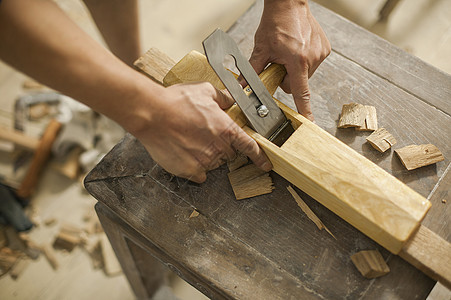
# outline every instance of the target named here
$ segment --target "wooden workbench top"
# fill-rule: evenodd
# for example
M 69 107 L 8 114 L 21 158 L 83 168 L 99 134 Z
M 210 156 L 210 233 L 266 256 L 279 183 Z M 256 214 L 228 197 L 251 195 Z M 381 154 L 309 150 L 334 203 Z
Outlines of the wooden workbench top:
M 209 172 L 207 181 L 200 185 L 170 175 L 153 162 L 141 144 L 128 134 L 84 180 L 88 191 L 165 254 L 166 262 L 183 277 L 210 296 L 262 299 L 319 298 L 333 299 L 358 298 L 421 299 L 427 296 L 434 282 L 412 266 L 385 250 L 299 190 L 300 195 L 335 236 L 336 240 L 324 231 L 319 231 L 300 209 L 286 188 L 290 184 L 276 173 L 271 173 L 275 186 L 274 193 L 236 202 L 227 177 L 226 167 Z M 432 207 L 423 224 L 450 242 L 449 219 L 449 191 L 451 184 L 450 160 L 451 154 L 451 77 L 315 3 L 311 3 L 311 9 L 331 41 L 333 51 L 310 80 L 311 101 L 317 124 L 430 200 Z M 444 161 L 412 171 L 407 171 L 392 150 L 380 154 L 364 141 L 370 133 L 336 128 L 342 105 L 351 102 L 372 105 L 377 109 L 379 126 L 385 128 L 397 138 L 395 149 L 409 145 L 431 143 L 437 146 L 445 157 Z M 379 279 L 369 280 L 363 278 L 351 262 L 350 256 L 359 250 L 379 249 L 391 269 L 389 274 Z M 258 2 L 228 31 L 238 43 L 244 54 L 250 56 L 253 38 L 262 10 L 262 2 Z M 275 97 L 293 107 L 291 97 L 278 90 Z M 195 218 L 189 218 L 194 208 L 201 214 Z M 206 286 L 218 288 L 217 294 L 212 294 Z M 442 203 L 442 199 L 448 199 L 448 204 Z

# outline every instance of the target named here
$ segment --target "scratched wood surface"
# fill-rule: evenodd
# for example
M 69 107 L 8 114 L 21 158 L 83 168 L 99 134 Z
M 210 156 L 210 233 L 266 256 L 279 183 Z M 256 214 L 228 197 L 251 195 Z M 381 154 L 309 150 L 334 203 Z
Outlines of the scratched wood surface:
M 398 257 L 389 253 L 299 190 L 299 194 L 336 237 L 337 241 L 324 231 L 319 231 L 298 207 L 286 188 L 289 183 L 275 173 L 271 173 L 276 187 L 274 193 L 242 201 L 234 201 L 225 166 L 210 172 L 206 183 L 199 185 L 171 176 L 154 163 L 139 142 L 128 134 L 87 177 L 85 183 L 88 191 L 152 244 L 164 255 L 166 262 L 187 280 L 212 297 L 266 299 L 324 298 L 328 299 L 359 298 L 424 299 L 435 283 Z M 310 81 L 313 108 L 318 125 L 337 137 L 432 201 L 432 208 L 423 224 L 449 240 L 449 212 L 446 208 L 450 201 L 448 193 L 451 176 L 448 171 L 450 160 L 451 120 L 446 101 L 440 102 L 440 95 L 447 95 L 451 88 L 450 76 L 442 73 L 312 2 L 312 10 L 331 40 L 333 52 L 318 69 Z M 437 146 L 445 156 L 445 161 L 435 165 L 407 172 L 391 150 L 381 154 L 364 142 L 368 133 L 356 132 L 351 129 L 335 129 L 343 103 L 358 102 L 376 107 L 380 126 L 392 133 L 398 141 L 394 148 L 414 143 L 431 143 Z M 379 249 L 392 271 L 386 276 L 373 280 L 364 279 L 351 263 L 350 256 L 359 250 Z M 262 6 L 259 0 L 229 31 L 245 54 L 249 56 L 252 49 L 253 34 L 258 24 Z M 278 91 L 276 97 L 290 104 L 290 97 Z M 199 217 L 188 219 L 194 207 L 200 212 Z M 423 75 L 414 77 L 416 67 Z M 381 57 L 375 49 L 382 49 L 385 54 Z M 448 199 L 448 204 L 443 204 L 441 199 Z M 390 70 L 390 62 L 397 66 Z M 212 287 L 218 291 L 211 292 Z

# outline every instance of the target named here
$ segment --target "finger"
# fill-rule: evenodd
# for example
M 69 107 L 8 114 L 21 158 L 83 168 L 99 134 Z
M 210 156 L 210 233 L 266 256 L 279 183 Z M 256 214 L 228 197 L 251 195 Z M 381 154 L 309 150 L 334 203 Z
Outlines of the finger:
M 268 58 L 258 54 L 259 55 L 255 54 L 254 55 L 255 51 L 251 56 L 249 60 L 249 62 L 254 69 L 257 74 L 259 74 L 264 70 L 268 63 Z
M 232 106 L 235 102 L 228 92 L 227 93 L 224 91 L 219 90 L 213 87 L 214 89 L 213 97 L 214 101 L 218 104 L 221 109 L 226 109 Z
M 250 137 L 237 125 L 234 129 L 235 133 L 231 142 L 233 148 L 239 151 L 244 155 L 248 156 L 254 163 L 258 167 L 265 171 L 269 171 L 273 168 L 271 163 L 263 151 L 254 140 Z
M 197 183 L 202 183 L 206 181 L 207 177 L 207 176 L 205 171 L 199 171 L 199 172 L 195 174 L 188 177 L 184 177 L 187 179 Z
M 289 75 L 291 76 L 290 83 L 291 89 L 295 104 L 297 108 L 298 112 L 308 119 L 314 121 L 313 113 L 312 112 L 310 102 L 310 94 L 308 82 L 308 69 L 303 68 L 306 69 L 302 72 L 293 72 Z

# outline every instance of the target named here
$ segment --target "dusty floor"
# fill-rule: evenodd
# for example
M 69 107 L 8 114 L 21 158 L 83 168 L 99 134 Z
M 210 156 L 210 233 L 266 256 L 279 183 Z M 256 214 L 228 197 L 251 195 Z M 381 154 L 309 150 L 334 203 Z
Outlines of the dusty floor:
M 385 24 L 376 24 L 377 15 L 384 1 L 318 0 L 319 3 L 341 14 L 347 18 L 382 36 L 400 47 L 446 72 L 451 73 L 451 0 L 417 0 L 401 1 Z M 201 50 L 201 42 L 216 26 L 226 29 L 252 4 L 253 0 L 140 0 L 143 51 L 155 46 L 177 60 L 192 49 Z M 58 271 L 53 271 L 46 260 L 42 257 L 32 262 L 20 277 L 16 281 L 7 275 L 0 278 L 0 299 L 134 299 L 133 295 L 124 276 L 107 277 L 102 270 L 94 270 L 88 255 L 78 247 L 71 254 L 57 253 L 61 266 Z M 42 219 L 54 217 L 58 220 L 54 226 L 41 226 L 32 231 L 32 238 L 40 242 L 51 241 L 63 221 L 81 225 L 83 215 L 88 211 L 92 210 L 95 200 L 84 192 L 80 182 L 67 179 L 62 176 L 50 165 L 43 176 L 33 203 Z M 11 128 L 13 117 L 13 105 L 16 98 L 22 94 L 22 83 L 27 77 L 0 63 L 0 124 Z M 84 29 L 101 42 L 100 35 L 79 0 L 57 0 L 66 12 Z M 206 299 L 203 295 L 181 280 L 173 280 L 170 286 L 179 299 Z M 11 158 L 7 152 L 0 150 L 0 171 L 2 175 L 11 171 L 7 164 Z M 31 124 L 26 129 L 28 134 L 36 136 L 39 132 L 40 124 Z

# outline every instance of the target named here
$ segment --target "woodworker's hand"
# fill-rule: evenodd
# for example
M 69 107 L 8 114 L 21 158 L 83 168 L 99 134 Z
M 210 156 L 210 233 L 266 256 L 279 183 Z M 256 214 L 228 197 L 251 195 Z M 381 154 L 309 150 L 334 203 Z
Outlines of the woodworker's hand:
M 228 107 L 234 102 L 208 83 L 180 85 L 165 88 L 153 82 L 138 72 L 129 67 L 91 38 L 66 16 L 53 0 L 2 0 L 0 7 L 0 59 L 44 84 L 57 90 L 87 105 L 117 122 L 141 141 L 155 161 L 168 171 L 200 183 L 206 179 L 206 171 L 215 168 L 225 159 L 233 159 L 236 150 L 250 157 L 256 165 L 267 171 L 271 170 L 271 164 L 255 142 L 221 110 Z
M 161 100 L 153 103 L 148 123 L 143 123 L 142 129 L 134 130 L 133 134 L 143 143 L 152 157 L 156 161 L 165 169 L 171 173 L 200 183 L 206 180 L 206 172 L 220 166 L 224 161 L 234 159 L 237 150 L 251 158 L 255 164 L 267 172 L 272 168 L 271 164 L 256 142 L 245 133 L 223 110 L 231 106 L 235 102 L 208 83 L 183 84 L 167 87 L 160 96 Z
M 287 73 L 281 85 L 282 89 L 287 93 L 293 94 L 294 100 L 298 111 L 303 115 L 313 121 L 313 116 L 310 105 L 310 93 L 308 84 L 308 80 L 313 74 L 322 61 L 328 56 L 331 50 L 330 44 L 324 32 L 310 11 L 307 0 L 299 1 L 269 0 L 265 0 L 265 5 L 260 24 L 255 35 L 255 44 L 253 52 L 249 61 L 258 74 L 270 63 L 278 63 L 285 66 Z

